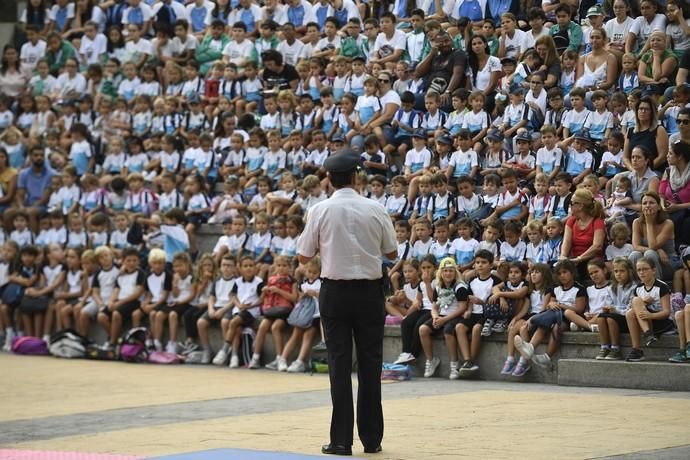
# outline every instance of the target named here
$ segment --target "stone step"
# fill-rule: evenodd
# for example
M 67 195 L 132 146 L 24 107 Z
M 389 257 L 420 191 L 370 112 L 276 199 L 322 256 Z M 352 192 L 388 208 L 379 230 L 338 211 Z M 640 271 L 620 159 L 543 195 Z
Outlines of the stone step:
M 599 361 L 591 359 L 562 359 L 558 361 L 557 381 L 559 385 L 576 386 L 603 387 L 625 388 L 647 390 L 680 391 L 690 391 L 690 364 L 680 364 L 658 361 L 645 361 L 633 363 L 622 361 Z

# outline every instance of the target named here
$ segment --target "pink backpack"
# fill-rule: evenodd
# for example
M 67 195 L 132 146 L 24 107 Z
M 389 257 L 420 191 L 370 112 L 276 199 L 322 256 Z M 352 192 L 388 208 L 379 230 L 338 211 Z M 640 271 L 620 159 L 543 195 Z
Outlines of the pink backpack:
M 18 337 L 13 340 L 12 347 L 12 351 L 17 354 L 26 355 L 50 355 L 46 342 L 39 338 L 33 337 L 24 337 Z
M 166 352 L 154 351 L 149 354 L 148 359 L 148 363 L 161 364 L 179 364 L 181 361 L 177 354 L 173 353 Z

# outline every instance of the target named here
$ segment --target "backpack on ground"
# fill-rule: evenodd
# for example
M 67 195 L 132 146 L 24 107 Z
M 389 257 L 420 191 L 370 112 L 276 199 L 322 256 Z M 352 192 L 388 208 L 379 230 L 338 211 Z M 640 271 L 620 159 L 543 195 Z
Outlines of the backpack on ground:
M 87 359 L 102 360 L 111 361 L 116 359 L 117 357 L 115 350 L 111 349 L 104 349 L 99 346 L 95 344 L 88 344 L 85 351 L 85 356 Z
M 120 341 L 118 347 L 117 355 L 120 360 L 127 362 L 135 362 L 137 363 L 146 362 L 148 358 L 148 351 L 145 345 L 149 335 L 148 329 L 141 327 L 130 329 Z
M 242 331 L 241 338 L 240 352 L 240 356 L 241 360 L 244 365 L 248 365 L 251 360 L 253 353 L 254 344 L 254 340 L 256 335 L 255 330 L 249 327 L 245 327 Z
M 329 373 L 329 367 L 327 359 L 323 358 L 311 358 L 309 366 L 312 374 L 317 373 L 325 373 L 325 374 Z
M 15 337 L 12 343 L 12 351 L 17 354 L 24 355 L 50 355 L 46 342 L 39 338 L 35 337 L 29 337 L 25 336 L 23 337 Z
M 197 350 L 195 350 L 183 355 L 181 359 L 182 359 L 185 364 L 203 364 L 202 359 L 203 361 L 203 351 Z
M 410 366 L 406 364 L 383 363 L 382 367 L 381 380 L 386 380 L 399 381 L 410 380 L 412 377 L 412 370 Z
M 181 363 L 180 357 L 176 354 L 167 352 L 159 351 L 153 351 L 148 356 L 148 362 L 156 364 L 177 364 Z
M 62 331 L 57 332 L 51 336 L 49 344 L 49 350 L 52 355 L 61 358 L 85 358 L 87 347 L 91 342 L 88 338 L 82 336 L 72 329 L 67 329 Z

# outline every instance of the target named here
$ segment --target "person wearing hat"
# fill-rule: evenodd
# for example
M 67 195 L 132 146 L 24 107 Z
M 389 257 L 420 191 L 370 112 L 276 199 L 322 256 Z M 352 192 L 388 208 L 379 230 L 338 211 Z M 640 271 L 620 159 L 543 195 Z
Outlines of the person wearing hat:
M 583 54 L 587 54 L 591 51 L 590 34 L 594 29 L 603 28 L 604 22 L 604 14 L 601 5 L 596 5 L 589 7 L 586 13 L 586 17 L 590 26 L 583 26 L 582 31 L 583 43 L 585 44 L 585 48 Z
M 532 180 L 536 174 L 536 160 L 535 156 L 531 151 L 532 138 L 529 132 L 523 130 L 514 137 L 517 149 L 517 153 L 505 161 L 503 165 L 505 167 L 511 168 L 517 173 L 519 178 L 525 180 Z
M 572 135 L 562 141 L 558 145 L 566 159 L 566 172 L 572 177 L 574 185 L 579 185 L 584 178 L 592 172 L 594 158 L 588 149 L 592 143 L 588 133 L 581 131 L 578 134 Z
M 357 404 L 358 433 L 366 454 L 380 452 L 384 426 L 381 399 L 381 375 L 385 310 L 383 291 L 383 273 L 381 259 L 384 256 L 394 261 L 397 257 L 397 244 L 392 223 L 383 206 L 358 194 L 354 189 L 360 155 L 348 147 L 328 157 L 324 163 L 330 182 L 336 190 L 330 198 L 315 205 L 310 209 L 305 227 L 296 244 L 299 262 L 305 264 L 319 253 L 321 258 L 323 281 L 319 297 L 319 305 L 328 355 L 328 362 L 331 387 L 332 411 L 329 444 L 322 446 L 322 454 L 352 455 L 354 421 L 351 378 L 352 366 L 352 338 L 356 346 L 359 382 Z

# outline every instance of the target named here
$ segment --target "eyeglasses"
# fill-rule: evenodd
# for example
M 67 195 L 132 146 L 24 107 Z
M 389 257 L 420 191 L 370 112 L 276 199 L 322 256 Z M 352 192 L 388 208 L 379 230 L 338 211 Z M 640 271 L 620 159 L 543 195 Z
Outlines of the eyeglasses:
M 690 119 L 684 119 L 678 118 L 675 120 L 677 124 L 684 125 L 690 124 Z
M 391 81 L 387 79 L 378 79 L 378 82 L 383 83 L 388 83 Z

